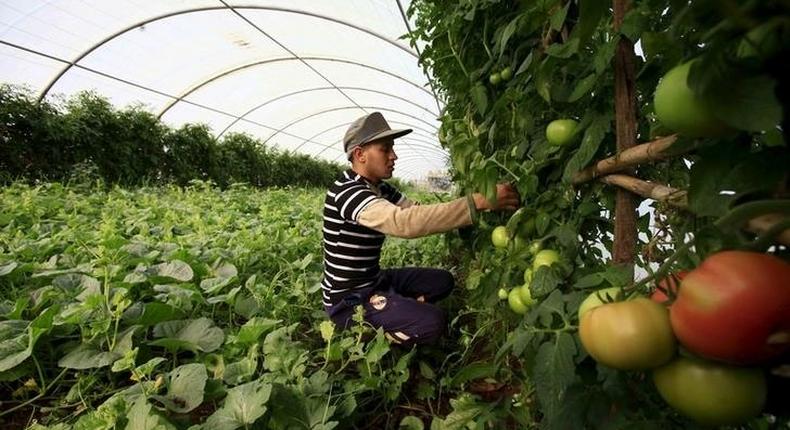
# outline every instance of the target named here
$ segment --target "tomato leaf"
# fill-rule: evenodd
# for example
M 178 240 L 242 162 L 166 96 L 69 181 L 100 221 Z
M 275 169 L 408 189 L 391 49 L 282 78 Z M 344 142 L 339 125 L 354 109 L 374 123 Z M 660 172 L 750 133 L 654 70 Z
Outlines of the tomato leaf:
M 563 7 L 559 9 L 551 16 L 550 23 L 550 27 L 552 30 L 559 31 L 562 27 L 565 21 L 567 14 L 569 8 L 571 3 L 569 0 Z
M 579 19 L 574 28 L 571 37 L 577 37 L 584 45 L 593 34 L 601 19 L 608 10 L 611 2 L 607 0 L 586 0 L 579 2 Z
M 574 358 L 577 352 L 575 343 L 572 336 L 565 332 L 559 332 L 553 342 L 544 342 L 539 348 L 535 359 L 534 378 L 537 396 L 543 407 L 547 416 L 551 417 L 560 409 L 564 399 L 566 391 L 570 385 L 576 381 Z
M 558 44 L 556 43 L 549 46 L 546 50 L 546 54 L 553 57 L 566 59 L 577 53 L 579 49 L 579 39 L 573 38 L 562 44 Z
M 605 114 L 596 114 L 589 125 L 585 130 L 579 149 L 575 152 L 566 165 L 563 174 L 563 181 L 569 182 L 574 174 L 584 168 L 592 159 L 597 152 L 604 138 L 610 129 L 611 117 Z
M 562 280 L 562 279 L 556 272 L 556 271 L 546 266 L 540 266 L 534 273 L 532 282 L 530 285 L 530 289 L 533 297 L 537 298 L 545 296 L 555 290 Z
M 470 94 L 473 101 L 478 111 L 481 115 L 485 115 L 488 108 L 488 96 L 486 88 L 482 84 L 478 83 L 472 89 Z

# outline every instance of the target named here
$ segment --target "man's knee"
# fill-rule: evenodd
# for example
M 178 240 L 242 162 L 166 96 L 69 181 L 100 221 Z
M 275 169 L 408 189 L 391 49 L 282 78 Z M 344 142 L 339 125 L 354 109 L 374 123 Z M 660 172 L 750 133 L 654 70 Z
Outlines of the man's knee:
M 416 344 L 428 344 L 433 343 L 439 339 L 444 333 L 446 324 L 446 318 L 444 312 L 438 308 L 432 307 L 430 311 L 422 313 L 409 327 L 402 330 L 393 330 L 385 331 L 385 336 L 392 342 L 404 346 L 410 346 Z
M 438 281 L 440 293 L 436 294 L 442 299 L 450 294 L 454 288 L 455 280 L 451 272 L 442 269 L 438 277 Z

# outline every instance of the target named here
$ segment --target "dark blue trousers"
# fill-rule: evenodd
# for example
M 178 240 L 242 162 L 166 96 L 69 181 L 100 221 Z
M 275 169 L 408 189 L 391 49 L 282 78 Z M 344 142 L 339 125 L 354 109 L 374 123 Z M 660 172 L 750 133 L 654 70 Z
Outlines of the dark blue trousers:
M 452 274 L 446 270 L 430 268 L 400 268 L 382 270 L 379 282 L 374 286 L 357 292 L 327 310 L 333 322 L 343 329 L 354 323 L 352 319 L 355 305 L 363 305 L 365 321 L 377 328 L 382 327 L 386 337 L 393 343 L 408 347 L 415 344 L 423 344 L 435 342 L 443 333 L 446 327 L 446 315 L 435 303 L 449 295 L 454 287 L 454 280 Z

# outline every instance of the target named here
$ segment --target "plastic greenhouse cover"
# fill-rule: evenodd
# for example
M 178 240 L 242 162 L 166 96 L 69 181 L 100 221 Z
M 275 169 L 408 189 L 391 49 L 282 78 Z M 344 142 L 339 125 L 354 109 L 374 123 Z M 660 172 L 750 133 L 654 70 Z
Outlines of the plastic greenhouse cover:
M 300 152 L 344 163 L 341 140 L 348 124 L 360 116 L 377 110 L 383 113 L 393 128 L 413 128 L 415 132 L 397 141 L 396 177 L 414 180 L 447 168 L 447 152 L 438 145 L 437 132 L 441 107 L 417 61 L 417 51 L 401 38 L 408 30 L 404 12 L 410 0 L 303 0 L 293 1 L 169 0 L 2 0 L 0 14 L 0 79 L 6 83 L 26 85 L 38 96 L 66 97 L 83 90 L 93 90 L 120 107 L 139 103 L 174 128 L 188 122 L 206 122 L 217 136 L 232 132 L 247 132 L 277 148 Z

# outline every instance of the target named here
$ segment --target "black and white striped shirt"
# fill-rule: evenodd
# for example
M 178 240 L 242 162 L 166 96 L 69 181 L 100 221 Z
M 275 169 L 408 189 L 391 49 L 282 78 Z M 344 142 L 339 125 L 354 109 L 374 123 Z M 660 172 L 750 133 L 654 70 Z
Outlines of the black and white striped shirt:
M 326 194 L 323 213 L 324 275 L 321 285 L 324 306 L 333 306 L 354 290 L 372 286 L 378 278 L 380 271 L 379 260 L 386 235 L 357 223 L 359 213 L 368 205 L 377 199 L 383 198 L 394 204 L 400 204 L 405 199 L 398 190 L 385 182 L 381 182 L 377 187 L 350 169 L 341 174 Z

